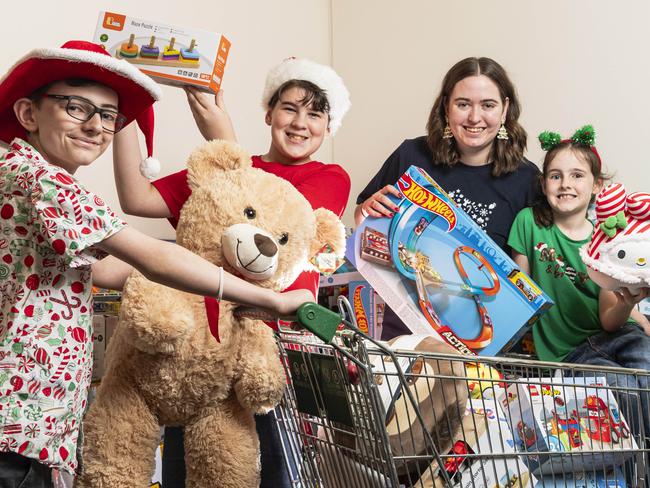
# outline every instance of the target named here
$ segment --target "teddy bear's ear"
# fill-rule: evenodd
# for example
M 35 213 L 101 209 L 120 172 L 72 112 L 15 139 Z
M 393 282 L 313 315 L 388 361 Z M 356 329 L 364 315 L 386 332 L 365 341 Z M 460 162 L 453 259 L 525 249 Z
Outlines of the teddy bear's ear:
M 310 251 L 310 256 L 316 255 L 325 245 L 329 245 L 332 253 L 336 254 L 336 256 L 342 258 L 345 253 L 345 229 L 342 223 L 334 213 L 324 208 L 318 208 L 314 213 L 316 220 L 316 235 L 312 243 Z
M 252 165 L 250 155 L 240 146 L 234 142 L 219 140 L 213 140 L 202 145 L 193 151 L 190 155 L 187 162 L 188 174 L 188 183 L 191 189 L 195 189 L 209 182 L 212 178 L 214 174 L 220 171 L 225 171 L 248 167 Z

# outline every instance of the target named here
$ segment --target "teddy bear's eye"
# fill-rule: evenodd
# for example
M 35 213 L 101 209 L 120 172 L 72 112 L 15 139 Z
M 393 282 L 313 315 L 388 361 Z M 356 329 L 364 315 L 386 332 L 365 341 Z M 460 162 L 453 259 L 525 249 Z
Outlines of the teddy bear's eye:
M 619 250 L 617 255 L 619 259 L 623 259 L 626 255 L 626 252 L 623 250 Z
M 288 243 L 289 237 L 288 233 L 282 233 L 280 236 L 278 241 L 280 245 L 284 245 Z
M 247 218 L 252 220 L 253 219 L 256 217 L 256 212 L 253 208 L 249 207 L 247 207 L 244 211 L 244 213 Z

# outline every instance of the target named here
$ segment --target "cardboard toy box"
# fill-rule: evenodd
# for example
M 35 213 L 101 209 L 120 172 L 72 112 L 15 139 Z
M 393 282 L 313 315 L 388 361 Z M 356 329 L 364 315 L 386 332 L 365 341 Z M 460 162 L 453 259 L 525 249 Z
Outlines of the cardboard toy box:
M 396 182 L 403 198 L 391 197 L 399 209 L 392 218 L 366 218 L 348 241 L 347 256 L 361 274 L 414 334 L 436 333 L 462 353 L 493 356 L 519 339 L 537 317 L 553 303 L 487 235 L 423 170 L 413 166 Z
M 129 17 L 123 14 L 101 11 L 94 36 L 94 42 L 103 45 L 110 54 L 119 59 L 124 59 L 138 67 L 141 71 L 161 83 L 178 86 L 191 85 L 208 92 L 216 93 L 220 88 L 231 44 L 229 40 L 221 34 L 200 30 L 168 25 L 152 21 Z
M 373 338 L 380 339 L 384 304 L 382 299 L 375 292 L 367 281 L 350 281 L 348 287 L 348 299 L 353 309 L 357 325 L 361 331 Z
M 563 476 L 558 476 L 548 475 L 541 478 L 535 488 L 626 488 L 627 485 L 621 469 L 605 471 L 590 471 L 583 473 L 567 474 Z
M 532 488 L 538 482 L 517 454 L 508 421 L 498 402 L 493 399 L 469 399 L 462 425 L 461 440 L 456 442 L 452 450 L 444 458 L 444 467 L 450 476 L 454 488 L 471 488 L 476 486 L 495 487 L 509 487 Z M 444 478 L 437 469 L 435 481 L 431 484 L 429 469 L 422 479 L 423 486 L 439 488 L 444 487 Z M 477 456 L 473 461 L 471 455 Z M 470 457 L 462 456 L 469 453 Z
M 498 396 L 503 409 L 507 412 L 517 448 L 521 451 L 540 451 L 540 456 L 524 456 L 530 468 L 535 474 L 581 472 L 619 466 L 632 456 L 637 448 L 633 435 L 621 412 L 612 390 L 608 389 L 605 377 L 526 379 L 526 383 L 512 383 Z

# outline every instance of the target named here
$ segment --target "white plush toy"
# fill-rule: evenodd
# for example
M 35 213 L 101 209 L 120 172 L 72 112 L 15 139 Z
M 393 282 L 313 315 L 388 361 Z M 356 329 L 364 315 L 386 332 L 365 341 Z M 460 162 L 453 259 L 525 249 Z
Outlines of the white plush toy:
M 604 289 L 613 290 L 628 288 L 632 294 L 637 294 L 636 290 L 643 287 L 650 287 L 650 194 L 641 192 L 627 194 L 623 184 L 614 183 L 602 190 L 596 200 L 596 213 L 597 221 L 591 241 L 580 249 L 580 256 L 587 266 L 590 278 Z

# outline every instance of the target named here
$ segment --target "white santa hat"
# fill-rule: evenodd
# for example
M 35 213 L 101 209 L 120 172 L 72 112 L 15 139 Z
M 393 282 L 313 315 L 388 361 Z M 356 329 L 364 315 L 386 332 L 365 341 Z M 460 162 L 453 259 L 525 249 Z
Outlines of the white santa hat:
M 307 59 L 289 58 L 270 70 L 267 76 L 262 97 L 262 105 L 265 110 L 269 109 L 269 102 L 278 89 L 285 83 L 292 80 L 303 80 L 311 82 L 325 92 L 330 107 L 329 116 L 329 128 L 332 135 L 340 128 L 344 116 L 351 104 L 348 91 L 344 84 L 342 79 L 331 67 L 317 63 Z
M 145 137 L 148 157 L 142 164 L 140 168 L 144 175 L 150 178 L 155 176 L 152 168 L 160 168 L 160 163 L 152 158 L 154 125 L 153 103 L 161 98 L 162 94 L 160 87 L 150 78 L 126 61 L 114 58 L 100 45 L 89 42 L 73 40 L 65 43 L 59 48 L 42 48 L 32 50 L 12 66 L 0 81 L 0 140 L 8 144 L 16 137 L 27 138 L 26 131 L 18 121 L 13 111 L 14 102 L 21 98 L 28 97 L 37 90 L 51 83 L 68 79 L 88 79 L 109 87 L 117 93 L 119 101 L 119 110 L 126 118 L 125 125 L 136 119 Z

